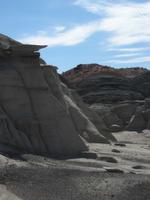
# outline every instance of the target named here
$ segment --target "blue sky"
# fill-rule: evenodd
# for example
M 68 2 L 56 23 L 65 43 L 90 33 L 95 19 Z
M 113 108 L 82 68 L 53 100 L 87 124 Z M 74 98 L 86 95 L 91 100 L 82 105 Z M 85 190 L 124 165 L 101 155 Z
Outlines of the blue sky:
M 24 43 L 39 44 L 47 44 L 49 47 L 41 51 L 42 56 L 48 64 L 52 64 L 59 67 L 60 71 L 64 71 L 81 63 L 96 63 L 118 67 L 135 67 L 140 66 L 150 68 L 150 1 L 140 0 L 136 0 L 132 1 L 128 0 L 74 0 L 0 0 L 1 9 L 0 16 L 0 21 L 1 33 L 5 34 Z

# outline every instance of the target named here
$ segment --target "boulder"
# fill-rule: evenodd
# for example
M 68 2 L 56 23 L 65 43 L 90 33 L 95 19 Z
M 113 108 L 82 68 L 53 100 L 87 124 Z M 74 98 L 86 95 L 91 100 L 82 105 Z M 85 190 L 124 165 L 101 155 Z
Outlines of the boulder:
M 115 115 L 117 115 L 120 120 L 122 120 L 123 124 L 126 125 L 128 124 L 133 114 L 135 113 L 137 104 L 136 103 L 132 103 L 132 102 L 130 103 L 124 103 L 117 105 L 112 108 L 112 113 L 113 113 L 112 117 Z
M 146 126 L 146 121 L 145 121 L 143 116 L 142 113 L 135 113 L 137 114 L 133 115 L 129 123 L 126 128 L 126 130 L 132 131 L 136 131 L 140 132 L 145 129 L 147 125 Z
M 109 112 L 105 114 L 104 114 L 103 118 L 106 125 L 110 130 L 115 131 L 117 128 L 117 131 L 121 130 L 123 127 L 123 123 L 121 119 L 114 113 L 111 111 Z

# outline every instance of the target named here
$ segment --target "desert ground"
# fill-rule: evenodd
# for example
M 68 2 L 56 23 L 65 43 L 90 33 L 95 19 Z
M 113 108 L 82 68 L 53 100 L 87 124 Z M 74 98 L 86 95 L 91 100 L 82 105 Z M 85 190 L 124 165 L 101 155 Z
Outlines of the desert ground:
M 113 199 L 118 200 L 150 200 L 150 139 L 150 131 L 145 130 L 141 133 L 123 131 L 125 132 L 113 133 L 118 140 L 118 142 L 110 145 L 104 144 L 89 144 L 90 152 L 97 154 L 97 159 L 79 158 L 60 160 L 56 160 L 40 156 L 31 155 L 27 154 L 11 156 L 9 152 L 0 156 L 0 200 L 73 200 L 77 199 L 82 200 L 109 200 Z

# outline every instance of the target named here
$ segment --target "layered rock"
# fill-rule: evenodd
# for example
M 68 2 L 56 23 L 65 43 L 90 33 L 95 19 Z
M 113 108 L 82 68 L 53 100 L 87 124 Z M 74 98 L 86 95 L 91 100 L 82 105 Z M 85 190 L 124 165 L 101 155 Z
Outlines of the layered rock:
M 108 143 L 111 136 L 108 132 L 108 139 L 101 134 L 93 120 L 92 122 L 80 106 L 76 104 L 72 93 L 60 80 L 56 71 L 56 67 L 46 65 L 44 61 L 41 61 L 38 50 L 46 46 L 30 45 L 24 45 L 3 35 L 0 35 L 0 144 L 10 145 L 28 153 L 32 153 L 46 155 L 54 157 L 79 155 L 82 152 L 88 150 L 85 139 L 89 142 L 99 142 Z M 92 111 L 90 111 L 91 115 L 94 115 Z
M 133 78 L 139 75 L 141 75 L 149 71 L 146 69 L 137 67 L 135 68 L 114 68 L 107 66 L 105 66 L 97 64 L 82 64 L 78 65 L 74 68 L 67 71 L 62 74 L 64 78 L 66 78 L 70 83 L 75 84 L 87 78 L 92 75 L 102 74 L 105 75 L 112 75 L 120 77 Z
M 138 76 L 136 76 L 133 80 L 133 85 L 136 90 L 137 91 L 143 95 L 144 97 L 149 98 L 150 96 L 150 71 L 146 71 L 148 72 L 143 73 Z
M 110 132 L 113 131 L 118 131 L 126 129 L 140 131 L 146 128 L 149 128 L 149 119 L 144 117 L 142 113 L 149 113 L 150 106 L 145 98 L 150 98 L 150 74 L 149 70 L 142 68 L 135 68 L 117 69 L 105 66 L 94 64 L 89 65 L 78 65 L 77 67 L 62 74 L 63 78 L 66 82 L 71 87 L 75 88 L 78 93 L 82 98 L 84 102 L 88 104 L 90 108 L 97 112 L 103 122 Z
M 135 83 L 139 81 L 140 80 L 132 81 L 139 75 L 145 74 L 148 70 L 141 68 L 116 69 L 110 67 L 98 65 L 96 64 L 93 64 L 89 65 L 78 65 L 77 67 L 62 74 L 63 78 L 67 79 L 67 80 L 71 87 L 77 88 L 76 89 L 80 96 L 81 95 L 84 101 L 89 104 L 98 103 L 110 103 L 122 101 L 127 100 L 135 100 L 140 99 L 140 100 L 144 99 L 145 95 L 142 91 L 137 88 L 137 84 Z

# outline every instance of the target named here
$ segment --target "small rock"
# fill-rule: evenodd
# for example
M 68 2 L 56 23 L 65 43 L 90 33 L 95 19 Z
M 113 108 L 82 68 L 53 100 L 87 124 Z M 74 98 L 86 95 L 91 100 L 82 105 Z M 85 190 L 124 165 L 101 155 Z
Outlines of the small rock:
M 116 159 L 112 157 L 98 157 L 97 159 L 99 160 L 108 162 L 113 163 L 118 163 Z
M 116 153 L 120 153 L 120 151 L 116 149 L 112 149 L 112 152 Z
M 120 143 L 116 143 L 114 144 L 115 146 L 126 147 L 126 144 Z
M 135 172 L 131 171 L 131 172 L 128 173 L 132 174 L 137 174 Z
M 145 169 L 145 166 L 140 165 L 136 165 L 136 166 L 131 167 L 134 169 Z
M 110 125 L 112 126 L 110 127 L 112 131 L 116 132 L 120 131 L 122 127 L 121 126 L 117 124 L 112 124 L 114 125 Z
M 105 168 L 107 172 L 116 173 L 124 173 L 124 171 L 116 168 Z
M 82 157 L 90 159 L 96 159 L 97 158 L 97 154 L 93 152 L 82 152 L 80 155 L 80 157 Z

